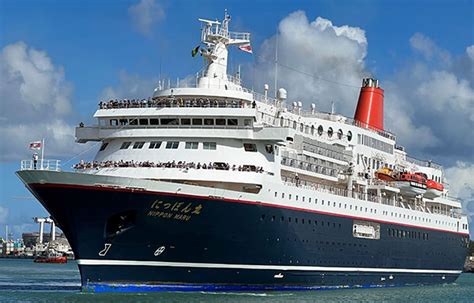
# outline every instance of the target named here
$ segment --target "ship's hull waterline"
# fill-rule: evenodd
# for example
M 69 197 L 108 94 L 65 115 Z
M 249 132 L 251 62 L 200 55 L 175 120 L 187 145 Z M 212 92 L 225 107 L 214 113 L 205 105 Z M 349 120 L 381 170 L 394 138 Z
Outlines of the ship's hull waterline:
M 353 237 L 354 218 L 294 209 L 247 200 L 229 199 L 224 197 L 197 195 L 192 192 L 193 186 L 156 182 L 161 190 L 145 190 L 130 186 L 118 186 L 117 180 L 129 178 L 115 178 L 113 186 L 104 186 L 104 177 L 72 173 L 20 171 L 19 176 L 50 213 L 66 235 L 78 260 L 84 290 L 89 291 L 232 290 L 288 290 L 348 287 L 370 287 L 453 282 L 461 272 L 466 252 L 463 234 L 384 223 L 380 222 L 380 240 Z M 426 239 L 389 236 L 394 230 L 414 234 L 426 234 Z

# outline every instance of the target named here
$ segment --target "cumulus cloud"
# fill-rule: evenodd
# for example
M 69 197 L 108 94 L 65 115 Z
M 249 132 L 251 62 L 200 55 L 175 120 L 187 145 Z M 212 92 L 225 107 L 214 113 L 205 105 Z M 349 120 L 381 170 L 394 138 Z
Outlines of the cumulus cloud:
M 6 220 L 8 216 L 9 211 L 8 208 L 2 207 L 0 205 L 0 224 L 2 224 L 6 223 Z
M 303 11 L 297 11 L 284 18 L 280 23 L 278 29 L 278 37 L 274 36 L 264 41 L 259 51 L 255 71 L 254 83 L 259 87 L 263 87 L 263 81 L 271 81 L 274 77 L 274 62 L 276 39 L 278 39 L 279 87 L 284 86 L 288 91 L 289 98 L 293 100 L 304 101 L 308 104 L 314 102 L 320 110 L 328 110 L 332 101 L 336 102 L 336 106 L 345 114 L 351 116 L 357 100 L 361 79 L 369 74 L 365 68 L 364 60 L 367 53 L 367 41 L 364 30 L 346 25 L 342 26 L 336 26 L 329 20 L 319 17 L 311 23 Z M 339 83 L 344 84 L 342 89 Z
M 151 35 L 153 25 L 161 21 L 165 18 L 165 12 L 160 4 L 154 0 L 142 0 L 136 4 L 129 7 L 128 12 L 131 19 L 133 25 L 137 31 L 147 36 Z
M 101 100 L 120 99 L 127 98 L 131 99 L 138 98 L 147 98 L 153 95 L 154 90 L 158 85 L 158 78 L 145 78 L 138 75 L 132 75 L 122 70 L 119 74 L 119 84 L 113 87 L 111 86 L 104 88 L 101 94 Z
M 0 145 L 0 161 L 17 160 L 21 158 L 29 157 L 27 148 L 30 142 L 45 138 L 48 147 L 47 153 L 52 156 L 70 154 L 74 144 L 74 132 L 72 127 L 66 120 L 71 115 L 72 107 L 71 99 L 72 91 L 72 86 L 65 78 L 63 68 L 59 66 L 55 66 L 46 52 L 29 47 L 23 42 L 6 45 L 0 52 L 0 99 L 1 104 L 0 121 L 0 139 L 4 143 Z
M 445 174 L 449 184 L 450 184 L 450 191 L 457 197 L 461 198 L 464 210 L 467 214 L 470 221 L 471 234 L 474 234 L 474 227 L 473 223 L 474 217 L 474 163 L 469 163 L 458 161 L 455 166 L 453 166 L 445 170 Z
M 428 158 L 445 160 L 454 159 L 470 162 L 474 162 L 474 156 L 472 152 L 474 145 L 474 89 L 472 80 L 473 62 L 469 57 L 469 48 L 466 49 L 466 53 L 457 58 L 453 57 L 448 53 L 437 46 L 423 38 L 430 48 L 435 50 L 432 56 L 443 56 L 452 59 L 441 61 L 435 61 L 426 56 L 415 62 L 411 62 L 402 67 L 398 73 L 392 76 L 385 82 L 386 110 L 386 124 L 397 133 L 400 143 L 407 146 L 411 152 Z M 416 52 L 427 53 L 426 49 L 420 46 L 415 48 Z M 421 39 L 419 34 L 415 34 L 410 41 Z
M 451 59 L 450 54 L 446 51 L 438 47 L 430 38 L 426 36 L 421 33 L 416 33 L 409 39 L 411 47 L 425 57 L 425 59 L 431 60 L 432 59 L 439 59 L 448 64 Z

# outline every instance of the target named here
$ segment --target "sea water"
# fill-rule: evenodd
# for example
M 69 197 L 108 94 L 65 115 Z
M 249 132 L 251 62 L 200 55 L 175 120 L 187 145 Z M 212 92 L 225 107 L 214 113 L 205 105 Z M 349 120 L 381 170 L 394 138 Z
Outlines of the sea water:
M 167 292 L 155 293 L 111 293 L 89 294 L 80 292 L 80 277 L 76 262 L 71 261 L 66 264 L 43 264 L 35 263 L 29 259 L 0 259 L 0 302 L 124 302 L 213 302 L 217 303 L 236 302 L 242 303 L 261 302 L 283 303 L 310 302 L 401 302 L 405 303 L 432 302 L 474 302 L 474 274 L 462 274 L 455 283 L 430 286 L 403 287 L 360 289 L 347 289 L 312 291 L 284 292 L 245 292 L 211 293 Z

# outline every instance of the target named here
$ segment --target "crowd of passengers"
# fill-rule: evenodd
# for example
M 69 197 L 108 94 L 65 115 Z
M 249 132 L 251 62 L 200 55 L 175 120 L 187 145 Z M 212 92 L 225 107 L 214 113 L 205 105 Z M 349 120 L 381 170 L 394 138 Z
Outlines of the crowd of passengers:
M 74 165 L 73 168 L 76 169 L 104 168 L 123 167 L 145 167 L 170 168 L 193 169 L 211 169 L 222 170 L 245 171 L 251 171 L 260 173 L 264 173 L 263 167 L 251 165 L 232 165 L 232 167 L 229 163 L 217 162 L 211 162 L 207 163 L 179 161 L 158 162 L 144 161 L 140 162 L 131 160 L 132 161 L 122 161 L 124 160 L 116 161 L 104 161 L 100 162 L 96 161 L 90 162 L 85 162 L 81 159 L 80 163 Z
M 211 100 L 205 99 L 191 100 L 173 99 L 167 100 L 156 98 L 149 98 L 145 99 L 126 99 L 120 100 L 116 99 L 112 99 L 108 101 L 102 101 L 98 104 L 100 109 L 127 108 L 136 108 L 159 107 L 236 107 L 234 108 L 244 107 L 244 102 L 240 100 L 233 100 L 229 101 L 219 100 Z M 251 107 L 255 107 L 253 103 Z

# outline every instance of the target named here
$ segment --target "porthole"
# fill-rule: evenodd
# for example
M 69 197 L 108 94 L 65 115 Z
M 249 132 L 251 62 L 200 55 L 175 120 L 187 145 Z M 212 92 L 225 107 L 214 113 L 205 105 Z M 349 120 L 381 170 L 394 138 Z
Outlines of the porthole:
M 347 140 L 350 141 L 351 141 L 352 137 L 352 132 L 350 131 L 348 131 L 347 136 Z
M 337 135 L 338 139 L 342 139 L 343 135 L 343 133 L 342 129 L 339 129 L 337 133 Z
M 323 133 L 323 126 L 321 125 L 319 126 L 318 127 L 318 135 L 320 135 L 320 137 Z
M 332 127 L 329 127 L 328 131 L 327 134 L 328 132 L 328 137 L 331 138 L 333 134 L 333 130 Z

